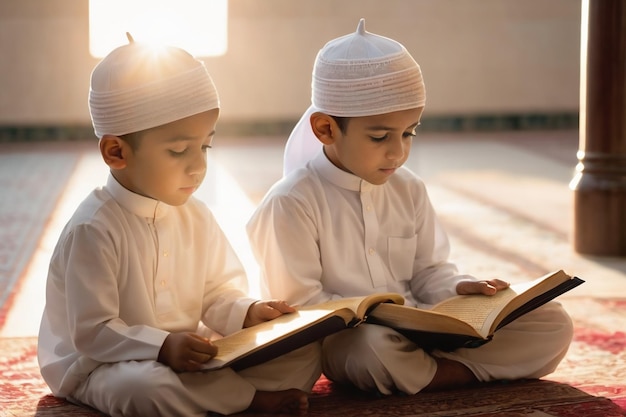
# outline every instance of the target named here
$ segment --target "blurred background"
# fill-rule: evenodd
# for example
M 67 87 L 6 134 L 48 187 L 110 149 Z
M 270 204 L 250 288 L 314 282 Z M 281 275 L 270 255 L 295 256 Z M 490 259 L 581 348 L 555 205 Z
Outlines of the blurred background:
M 0 335 L 36 335 L 43 299 L 48 261 L 62 227 L 84 196 L 105 180 L 109 170 L 102 162 L 88 114 L 87 100 L 91 70 L 111 48 L 127 43 L 124 32 L 129 31 L 138 42 L 166 36 L 192 42 L 183 46 L 204 61 L 220 92 L 222 108 L 206 180 L 196 195 L 210 206 L 248 270 L 252 293 L 257 294 L 257 268 L 248 247 L 244 227 L 255 206 L 282 173 L 283 146 L 289 132 L 310 103 L 311 70 L 318 50 L 329 40 L 355 31 L 360 18 L 366 18 L 366 30 L 401 41 L 422 67 L 427 89 L 427 105 L 407 166 L 426 180 L 433 203 L 451 238 L 452 258 L 463 272 L 482 277 L 504 277 L 508 280 L 528 280 L 560 268 L 586 279 L 585 294 L 596 297 L 613 297 L 626 292 L 626 258 L 586 257 L 572 250 L 574 203 L 570 182 L 575 174 L 579 144 L 581 11 L 587 3 L 575 0 L 29 0 L 0 0 Z M 591 218 L 606 222 L 600 241 L 624 224 L 622 207 L 616 204 L 614 209 L 594 204 Z M 605 41 L 600 49 L 614 59 Z M 620 87 L 604 88 L 619 97 Z M 613 139 L 601 132 L 592 139 Z M 594 3 L 609 4 L 619 10 L 620 2 Z
M 422 130 L 577 129 L 579 102 L 581 3 L 576 0 L 317 0 L 220 0 L 226 7 L 224 44 L 220 55 L 202 57 L 218 86 L 222 101 L 221 134 L 281 134 L 289 131 L 310 102 L 311 69 L 317 52 L 328 40 L 354 31 L 360 18 L 365 18 L 368 31 L 393 38 L 404 44 L 423 68 L 428 97 Z M 90 50 L 90 1 L 84 0 L 0 0 L 0 141 L 23 141 L 54 138 L 79 139 L 91 134 L 87 100 L 90 72 L 101 58 L 92 56 Z M 124 12 L 108 15 L 98 14 L 95 25 L 119 29 L 119 39 L 123 39 Z M 191 14 L 202 17 L 196 25 L 210 28 L 217 23 L 207 15 L 191 10 Z M 151 1 L 152 6 L 167 3 L 182 6 L 186 0 L 165 2 Z M 165 20 L 158 30 L 167 31 L 172 25 Z M 134 33 L 136 40 L 143 40 L 141 34 Z M 136 1 L 125 1 L 127 8 Z M 218 0 L 204 0 L 208 4 Z

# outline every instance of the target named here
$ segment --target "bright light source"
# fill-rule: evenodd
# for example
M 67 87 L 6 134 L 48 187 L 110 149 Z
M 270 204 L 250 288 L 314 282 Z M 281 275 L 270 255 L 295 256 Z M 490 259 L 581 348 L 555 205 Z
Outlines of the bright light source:
M 90 53 L 95 57 L 104 57 L 113 49 L 127 43 L 126 32 L 130 33 L 136 41 L 173 45 L 183 48 L 196 57 L 224 55 L 227 48 L 227 34 L 228 0 L 89 0 L 89 21 Z

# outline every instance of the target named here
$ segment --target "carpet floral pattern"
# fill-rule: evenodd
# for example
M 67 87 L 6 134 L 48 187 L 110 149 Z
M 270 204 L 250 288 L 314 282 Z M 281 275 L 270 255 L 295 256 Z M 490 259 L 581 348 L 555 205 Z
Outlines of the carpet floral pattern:
M 437 393 L 424 393 L 414 396 L 373 397 L 332 384 L 322 377 L 315 386 L 310 401 L 310 416 L 430 416 L 462 416 L 485 417 L 506 416 L 609 417 L 626 415 L 626 335 L 617 324 L 626 322 L 626 300 L 600 300 L 577 298 L 568 300 L 566 307 L 571 313 L 576 324 L 575 337 L 567 356 L 556 372 L 541 380 L 485 384 L 476 388 Z M 40 376 L 36 360 L 36 338 L 6 338 L 0 340 L 0 416 L 7 417 L 38 416 L 72 416 L 95 417 L 101 414 L 52 397 Z M 602 321 L 602 326 L 596 325 L 595 320 Z M 257 413 L 256 417 L 266 417 Z

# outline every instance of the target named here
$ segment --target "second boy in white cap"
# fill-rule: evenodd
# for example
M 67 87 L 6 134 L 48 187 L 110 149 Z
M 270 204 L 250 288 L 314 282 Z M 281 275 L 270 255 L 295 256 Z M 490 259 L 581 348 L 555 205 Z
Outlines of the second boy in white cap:
M 509 285 L 499 279 L 481 280 L 458 273 L 455 265 L 449 261 L 449 242 L 430 202 L 424 182 L 404 166 L 425 104 L 425 90 L 420 68 L 404 47 L 394 40 L 366 32 L 362 19 L 356 32 L 328 42 L 318 53 L 313 71 L 312 104 L 293 131 L 286 146 L 284 166 L 285 177 L 268 192 L 248 224 L 248 232 L 254 253 L 261 266 L 264 294 L 296 304 L 314 304 L 334 299 L 383 292 L 397 292 L 404 296 L 407 304 L 424 308 L 457 294 L 493 294 Z M 449 352 L 425 350 L 393 329 L 365 323 L 325 338 L 322 350 L 322 368 L 325 375 L 335 381 L 353 384 L 363 390 L 389 394 L 396 392 L 414 394 L 424 389 L 433 390 L 499 379 L 538 378 L 553 371 L 566 353 L 572 337 L 572 321 L 559 304 L 552 302 L 524 316 L 500 330 L 489 343 L 474 349 L 463 348 Z

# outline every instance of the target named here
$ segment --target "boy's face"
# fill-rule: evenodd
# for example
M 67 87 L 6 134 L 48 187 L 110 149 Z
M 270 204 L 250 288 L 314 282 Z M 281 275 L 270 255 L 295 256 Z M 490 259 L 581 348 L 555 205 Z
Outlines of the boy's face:
M 207 151 L 211 144 L 219 114 L 219 108 L 188 117 L 171 123 L 147 130 L 141 134 L 138 145 L 132 150 L 129 144 L 124 144 L 125 162 L 123 169 L 114 170 L 113 174 L 124 187 L 138 194 L 158 200 L 173 206 L 183 205 L 200 185 L 205 177 L 207 165 Z
M 424 107 L 371 116 L 349 118 L 345 131 L 334 130 L 332 144 L 325 146 L 325 152 L 330 161 L 341 169 L 356 175 L 370 183 L 379 185 L 385 183 L 396 170 L 405 163 L 409 155 L 413 139 Z

